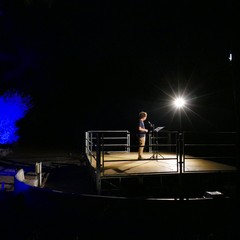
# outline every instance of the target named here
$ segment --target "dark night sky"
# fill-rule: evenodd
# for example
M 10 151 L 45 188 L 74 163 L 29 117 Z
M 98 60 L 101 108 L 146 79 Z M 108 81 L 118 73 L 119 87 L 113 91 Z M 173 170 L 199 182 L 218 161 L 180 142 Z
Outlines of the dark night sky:
M 237 56 L 236 43 L 236 20 L 235 7 L 231 1 L 210 1 L 205 4 L 201 1 L 131 1 L 127 1 L 67 0 L 53 0 L 31 1 L 3 0 L 0 6 L 1 35 L 0 42 L 0 70 L 1 92 L 11 89 L 16 89 L 32 96 L 34 106 L 24 120 L 20 122 L 22 139 L 26 143 L 40 143 L 77 146 L 82 143 L 85 130 L 120 129 L 135 130 L 139 111 L 143 110 L 149 112 L 149 120 L 157 125 L 166 126 L 166 130 L 177 130 L 178 120 L 168 104 L 171 96 L 183 91 L 191 101 L 190 110 L 186 110 L 187 117 L 183 116 L 184 127 L 188 130 L 232 130 L 236 128 L 235 123 L 234 85 L 238 75 L 234 68 Z M 231 66 L 228 57 L 233 52 L 234 61 Z

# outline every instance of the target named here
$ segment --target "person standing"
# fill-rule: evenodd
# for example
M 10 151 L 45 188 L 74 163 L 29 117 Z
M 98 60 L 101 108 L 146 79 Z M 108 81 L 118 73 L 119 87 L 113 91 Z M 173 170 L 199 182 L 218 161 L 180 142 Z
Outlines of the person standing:
M 138 153 L 138 159 L 141 160 L 139 159 L 144 159 L 143 157 L 143 153 L 145 145 L 146 139 L 146 133 L 148 133 L 148 129 L 145 128 L 145 126 L 144 122 L 147 118 L 147 113 L 143 111 L 142 110 L 139 114 L 139 118 L 138 133 L 139 144 Z

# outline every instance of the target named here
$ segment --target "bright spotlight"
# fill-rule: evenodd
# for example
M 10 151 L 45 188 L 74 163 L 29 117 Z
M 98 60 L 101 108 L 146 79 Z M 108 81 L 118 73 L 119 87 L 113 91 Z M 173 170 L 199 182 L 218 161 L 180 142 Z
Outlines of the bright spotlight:
M 174 101 L 174 104 L 176 108 L 183 108 L 185 106 L 186 102 L 183 98 L 179 97 L 180 98 L 176 98 Z

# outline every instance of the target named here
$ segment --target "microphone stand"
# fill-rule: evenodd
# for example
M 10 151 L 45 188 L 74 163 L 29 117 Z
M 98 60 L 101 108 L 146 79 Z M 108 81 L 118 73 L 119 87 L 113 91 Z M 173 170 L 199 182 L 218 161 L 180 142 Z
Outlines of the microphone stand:
M 152 147 L 153 145 L 156 146 L 157 146 L 157 150 L 158 150 L 158 136 L 155 134 L 159 132 L 158 131 L 160 130 L 156 131 L 157 127 L 155 130 L 154 124 L 150 124 L 152 128 L 152 141 L 153 139 L 152 143 Z M 157 151 L 156 150 L 155 152 L 153 148 L 153 155 L 149 158 L 152 159 L 159 159 L 158 156 L 158 155 L 163 159 L 165 158 Z

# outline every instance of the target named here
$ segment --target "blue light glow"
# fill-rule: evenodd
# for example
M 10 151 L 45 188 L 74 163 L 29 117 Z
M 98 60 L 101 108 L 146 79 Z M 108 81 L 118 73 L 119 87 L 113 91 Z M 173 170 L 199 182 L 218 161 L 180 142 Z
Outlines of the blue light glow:
M 32 106 L 31 101 L 31 97 L 29 96 L 23 96 L 23 95 L 16 92 L 12 92 L 8 91 L 2 96 L 0 96 L 0 144 L 11 144 L 17 142 L 19 138 L 18 132 L 17 121 L 18 121 L 24 117 Z

